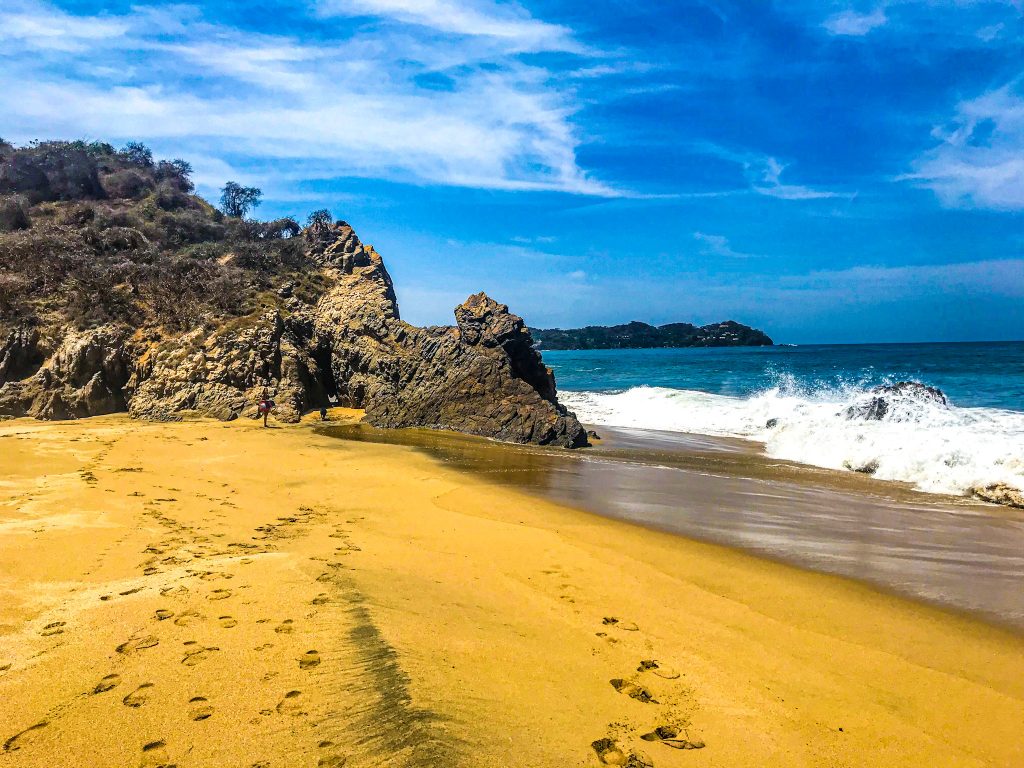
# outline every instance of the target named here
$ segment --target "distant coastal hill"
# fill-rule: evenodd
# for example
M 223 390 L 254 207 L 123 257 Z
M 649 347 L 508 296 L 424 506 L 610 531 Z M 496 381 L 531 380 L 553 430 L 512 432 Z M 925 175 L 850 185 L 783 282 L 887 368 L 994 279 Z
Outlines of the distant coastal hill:
M 770 346 L 774 341 L 763 332 L 732 320 L 700 327 L 687 323 L 672 323 L 656 327 L 639 321 L 613 326 L 589 326 L 578 329 L 530 329 L 540 348 L 549 350 L 587 349 L 656 348 L 751 346 Z

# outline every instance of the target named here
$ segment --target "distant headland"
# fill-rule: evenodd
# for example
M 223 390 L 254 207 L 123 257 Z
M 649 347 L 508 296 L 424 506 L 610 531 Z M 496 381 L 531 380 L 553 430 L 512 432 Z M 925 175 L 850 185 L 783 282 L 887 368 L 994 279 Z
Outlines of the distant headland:
M 700 327 L 689 323 L 674 323 L 656 326 L 637 321 L 615 326 L 589 326 L 577 329 L 531 329 L 531 333 L 540 348 L 548 350 L 590 349 L 658 348 L 753 346 L 773 346 L 773 340 L 760 330 L 730 320 Z

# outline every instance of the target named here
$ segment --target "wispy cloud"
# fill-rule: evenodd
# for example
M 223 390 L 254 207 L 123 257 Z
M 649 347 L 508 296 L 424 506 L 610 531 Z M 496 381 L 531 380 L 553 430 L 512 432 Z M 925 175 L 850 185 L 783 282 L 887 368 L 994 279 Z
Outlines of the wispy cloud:
M 749 186 L 749 191 L 761 195 L 785 200 L 798 201 L 850 197 L 846 194 L 805 185 L 784 183 L 781 177 L 789 165 L 770 155 L 747 151 L 731 149 L 712 142 L 698 142 L 693 145 L 694 151 L 732 162 L 739 165 Z M 701 194 L 698 196 L 727 196 L 735 194 L 735 189 Z
M 1013 210 L 1024 210 L 1024 98 L 1020 91 L 1022 80 L 1018 80 L 959 104 L 953 117 L 949 122 L 934 129 L 931 135 L 940 142 L 915 160 L 913 171 L 898 178 L 932 190 L 945 205 L 952 207 L 974 207 Z
M 731 246 L 730 242 L 725 236 L 719 235 L 709 234 L 701 232 L 694 232 L 693 236 L 696 241 L 701 244 L 701 251 L 705 255 L 727 258 L 738 258 L 743 259 L 752 257 L 754 255 L 737 251 Z
M 35 3 L 11 0 L 6 10 L 0 11 L 0 41 L 19 47 L 23 45 L 43 50 L 71 52 L 87 50 L 89 46 L 116 38 L 127 32 L 128 26 L 121 19 L 106 16 L 80 17 L 66 13 L 55 7 L 44 8 Z
M 581 49 L 568 28 L 535 19 L 524 8 L 512 3 L 496 3 L 485 0 L 320 0 L 316 7 L 321 15 L 366 16 L 380 17 L 402 23 L 420 26 L 451 34 L 495 38 L 505 41 L 522 50 L 537 51 L 572 51 Z
M 555 39 L 570 37 L 567 30 L 532 19 L 513 7 L 390 0 L 358 0 L 365 12 L 433 16 L 464 29 L 467 39 L 403 28 L 346 30 L 342 37 L 322 39 L 253 33 L 204 21 L 196 8 L 133 10 L 123 15 L 74 16 L 40 0 L 17 0 L 0 10 L 0 66 L 6 86 L 0 92 L 5 138 L 17 140 L 59 136 L 146 140 L 187 154 L 198 151 L 226 162 L 274 161 L 277 175 L 299 168 L 308 177 L 368 176 L 406 182 L 511 190 L 554 191 L 610 197 L 618 193 L 580 168 L 576 155 L 580 140 L 572 120 L 577 108 L 573 91 L 557 82 L 551 72 L 519 56 L 523 50 L 555 46 Z M 443 75 L 444 88 L 425 88 L 418 79 L 426 75 Z
M 865 36 L 875 29 L 884 26 L 888 20 L 885 10 L 880 7 L 868 13 L 860 13 L 850 10 L 837 13 L 827 18 L 822 25 L 831 35 L 840 36 Z
M 841 197 L 839 193 L 814 188 L 802 185 L 786 184 L 781 181 L 781 174 L 788 167 L 773 157 L 767 156 L 762 158 L 747 161 L 745 166 L 751 179 L 751 188 L 759 194 L 787 200 L 809 200 Z

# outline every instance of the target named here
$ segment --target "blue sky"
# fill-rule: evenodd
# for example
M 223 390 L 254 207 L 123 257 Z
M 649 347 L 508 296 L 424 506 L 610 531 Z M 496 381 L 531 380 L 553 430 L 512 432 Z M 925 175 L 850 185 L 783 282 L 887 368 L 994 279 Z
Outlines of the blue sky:
M 212 200 L 227 179 L 261 186 L 267 199 L 257 214 L 266 217 L 328 207 L 382 252 L 396 280 L 403 317 L 418 324 L 451 323 L 451 309 L 473 291 L 485 290 L 539 327 L 595 323 L 739 320 L 763 328 L 781 342 L 1024 339 L 1024 9 L 1020 1 L 914 0 L 753 2 L 582 0 L 308 0 L 304 2 L 141 3 L 86 0 L 5 0 L 0 7 L 0 136 L 18 143 L 40 138 L 143 140 L 161 156 L 191 160 L 201 192 Z

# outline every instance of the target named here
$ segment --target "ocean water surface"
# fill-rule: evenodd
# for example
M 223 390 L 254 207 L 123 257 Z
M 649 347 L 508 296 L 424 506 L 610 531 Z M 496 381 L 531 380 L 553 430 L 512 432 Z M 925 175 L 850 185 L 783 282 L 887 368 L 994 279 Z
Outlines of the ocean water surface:
M 545 362 L 554 369 L 562 400 L 584 423 L 735 437 L 761 442 L 769 456 L 827 468 L 871 471 L 876 478 L 905 482 L 922 491 L 962 495 L 974 488 L 1002 484 L 1024 490 L 1024 342 L 978 343 L 782 346 L 751 348 L 543 351 Z M 906 397 L 878 421 L 847 418 L 846 408 L 871 400 L 874 386 L 914 380 L 941 389 L 949 399 L 948 407 L 926 398 Z

